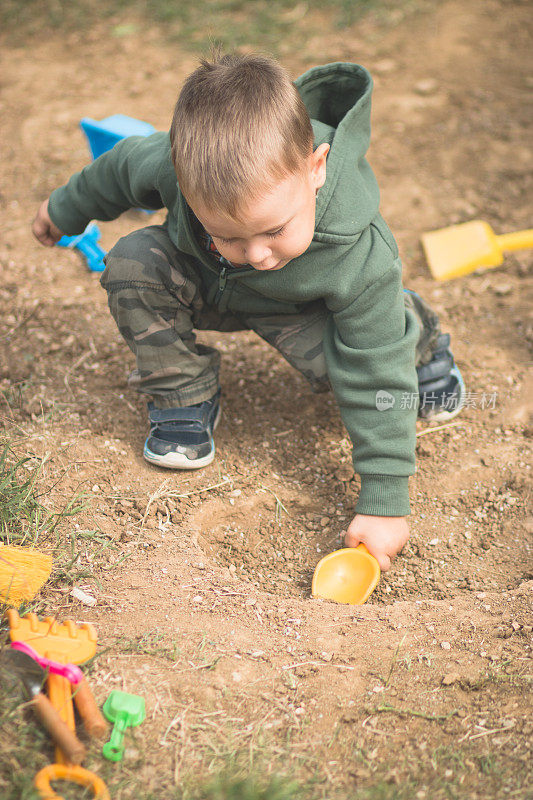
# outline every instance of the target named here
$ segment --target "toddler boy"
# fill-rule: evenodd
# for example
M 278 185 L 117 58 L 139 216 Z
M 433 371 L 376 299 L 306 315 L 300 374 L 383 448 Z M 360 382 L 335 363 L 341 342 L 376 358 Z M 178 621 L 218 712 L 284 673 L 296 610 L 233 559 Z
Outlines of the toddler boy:
M 164 468 L 189 469 L 205 466 L 215 458 L 213 431 L 220 417 L 219 354 L 213 349 L 196 343 L 194 330 L 253 330 L 275 348 L 308 379 L 315 392 L 333 388 L 344 424 L 354 445 L 354 466 L 361 478 L 361 491 L 345 542 L 348 547 L 363 541 L 385 570 L 408 539 L 408 476 L 414 473 L 415 421 L 417 414 L 433 420 L 452 418 L 463 404 L 464 385 L 436 316 L 418 295 L 403 290 L 397 245 L 379 212 L 379 191 L 365 155 L 369 143 L 371 79 L 364 67 L 340 62 L 310 69 L 293 84 L 284 69 L 270 57 L 226 55 L 203 63 L 187 78 L 177 101 L 170 132 L 125 139 L 69 180 L 42 204 L 32 226 L 36 238 L 50 246 L 63 234 L 80 234 L 91 219 L 112 220 L 131 207 L 167 208 L 166 223 L 146 227 L 120 239 L 107 256 L 102 281 L 119 330 L 136 357 L 137 366 L 130 378 L 131 385 L 151 398 L 148 405 L 150 430 L 143 453 L 147 460 Z

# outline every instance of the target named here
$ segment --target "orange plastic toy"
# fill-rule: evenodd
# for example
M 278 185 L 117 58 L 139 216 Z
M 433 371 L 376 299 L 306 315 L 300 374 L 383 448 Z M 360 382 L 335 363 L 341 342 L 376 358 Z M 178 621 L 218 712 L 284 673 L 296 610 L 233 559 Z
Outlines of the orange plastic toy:
M 60 624 L 52 617 L 46 617 L 42 621 L 32 612 L 21 618 L 15 610 L 11 609 L 7 611 L 11 641 L 25 641 L 40 655 L 63 664 L 70 663 L 79 664 L 85 662 L 95 655 L 97 638 L 96 629 L 90 624 L 77 625 L 72 619 Z M 104 736 L 108 725 L 99 710 L 86 680 L 84 678 L 74 689 L 74 699 L 87 730 L 91 735 Z M 49 699 L 71 731 L 75 731 L 75 723 L 71 685 L 66 678 L 49 673 L 47 684 Z M 56 747 L 56 760 L 61 763 L 65 763 L 65 759 L 60 749 Z
M 70 766 L 62 764 L 52 764 L 39 771 L 34 780 L 34 784 L 41 797 L 45 800 L 63 800 L 62 796 L 58 795 L 50 786 L 50 781 L 62 780 L 71 781 L 77 784 L 91 789 L 94 797 L 100 800 L 110 800 L 110 795 L 104 782 L 95 774 L 79 766 Z
M 333 600 L 337 602 L 360 605 L 365 602 L 375 588 L 380 578 L 380 568 L 378 562 L 368 551 L 364 545 L 360 544 L 357 548 L 344 548 L 333 552 L 323 557 L 316 566 L 312 582 L 312 597 Z

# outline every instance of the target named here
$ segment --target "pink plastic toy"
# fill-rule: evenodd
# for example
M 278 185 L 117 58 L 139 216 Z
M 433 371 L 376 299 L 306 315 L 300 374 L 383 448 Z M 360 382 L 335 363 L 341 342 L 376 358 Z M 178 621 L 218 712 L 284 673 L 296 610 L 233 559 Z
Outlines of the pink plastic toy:
M 43 669 L 47 669 L 50 673 L 60 675 L 68 680 L 72 684 L 78 684 L 83 678 L 83 674 L 80 668 L 73 664 L 61 664 L 38 654 L 33 648 L 24 642 L 20 641 L 13 641 L 10 646 L 15 649 L 23 652 L 32 657 Z

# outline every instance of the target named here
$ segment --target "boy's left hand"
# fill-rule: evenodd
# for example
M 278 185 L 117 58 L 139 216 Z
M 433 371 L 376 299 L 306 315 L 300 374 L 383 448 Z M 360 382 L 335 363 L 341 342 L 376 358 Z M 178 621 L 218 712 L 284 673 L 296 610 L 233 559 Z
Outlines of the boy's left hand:
M 365 545 L 370 553 L 376 558 L 382 571 L 386 571 L 390 568 L 392 559 L 405 545 L 409 537 L 409 527 L 405 517 L 386 517 L 357 514 L 349 526 L 346 533 L 344 543 L 346 547 L 357 547 L 361 542 Z

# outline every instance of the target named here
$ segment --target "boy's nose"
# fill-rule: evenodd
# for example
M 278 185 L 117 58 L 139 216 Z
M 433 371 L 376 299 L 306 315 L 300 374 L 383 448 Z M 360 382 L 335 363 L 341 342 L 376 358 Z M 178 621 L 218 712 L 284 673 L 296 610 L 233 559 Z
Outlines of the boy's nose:
M 271 256 L 271 249 L 260 243 L 253 243 L 245 247 L 244 254 L 247 262 L 253 264 L 260 264 Z

